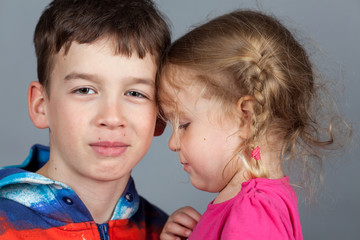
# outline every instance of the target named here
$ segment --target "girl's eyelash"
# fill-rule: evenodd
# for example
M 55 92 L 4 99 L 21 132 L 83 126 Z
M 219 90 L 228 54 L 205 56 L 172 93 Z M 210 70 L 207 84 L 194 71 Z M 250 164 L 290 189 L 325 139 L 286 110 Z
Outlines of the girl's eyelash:
M 186 129 L 190 124 L 190 122 L 187 123 L 183 124 L 181 124 L 179 125 L 179 129 Z

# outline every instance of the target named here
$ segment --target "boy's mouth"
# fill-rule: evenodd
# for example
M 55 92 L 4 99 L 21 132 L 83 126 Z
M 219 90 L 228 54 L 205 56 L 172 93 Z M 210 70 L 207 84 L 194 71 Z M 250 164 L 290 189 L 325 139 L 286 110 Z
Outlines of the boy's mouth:
M 106 141 L 102 141 L 100 142 L 90 143 L 89 145 L 98 155 L 106 157 L 117 157 L 123 154 L 127 149 L 130 145 L 120 142 L 112 142 Z

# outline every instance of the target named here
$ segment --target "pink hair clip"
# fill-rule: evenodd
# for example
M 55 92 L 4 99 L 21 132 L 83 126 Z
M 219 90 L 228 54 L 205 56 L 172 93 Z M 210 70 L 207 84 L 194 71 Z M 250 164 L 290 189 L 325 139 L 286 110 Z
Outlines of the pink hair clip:
M 258 145 L 251 153 L 251 157 L 255 159 L 256 160 L 260 160 L 261 158 L 260 153 L 260 149 Z

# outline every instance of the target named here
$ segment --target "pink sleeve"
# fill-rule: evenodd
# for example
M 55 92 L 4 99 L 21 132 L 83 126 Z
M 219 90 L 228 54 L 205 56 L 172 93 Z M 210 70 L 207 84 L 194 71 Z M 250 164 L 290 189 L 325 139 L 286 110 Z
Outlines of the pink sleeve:
M 250 196 L 246 196 L 235 202 L 225 222 L 221 237 L 222 240 L 246 239 L 258 240 L 263 239 L 275 240 L 288 239 L 294 239 L 294 232 L 289 211 L 284 201 L 279 198 L 274 198 L 267 193 L 258 192 Z

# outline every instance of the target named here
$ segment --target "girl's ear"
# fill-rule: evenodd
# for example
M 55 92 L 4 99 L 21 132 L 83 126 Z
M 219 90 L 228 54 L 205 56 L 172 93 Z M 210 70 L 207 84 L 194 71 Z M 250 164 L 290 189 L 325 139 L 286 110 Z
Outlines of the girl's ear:
M 39 128 L 43 129 L 48 127 L 48 121 L 45 109 L 46 109 L 46 103 L 45 101 L 47 96 L 43 87 L 39 82 L 30 82 L 30 85 L 28 89 L 28 109 L 30 117 L 34 125 L 38 128 Z
M 249 95 L 245 95 L 238 100 L 237 104 L 237 108 L 238 112 L 240 115 L 241 119 L 239 128 L 240 128 L 239 134 L 241 138 L 246 139 L 250 138 L 251 131 L 252 119 L 254 115 L 254 97 L 253 97 Z

